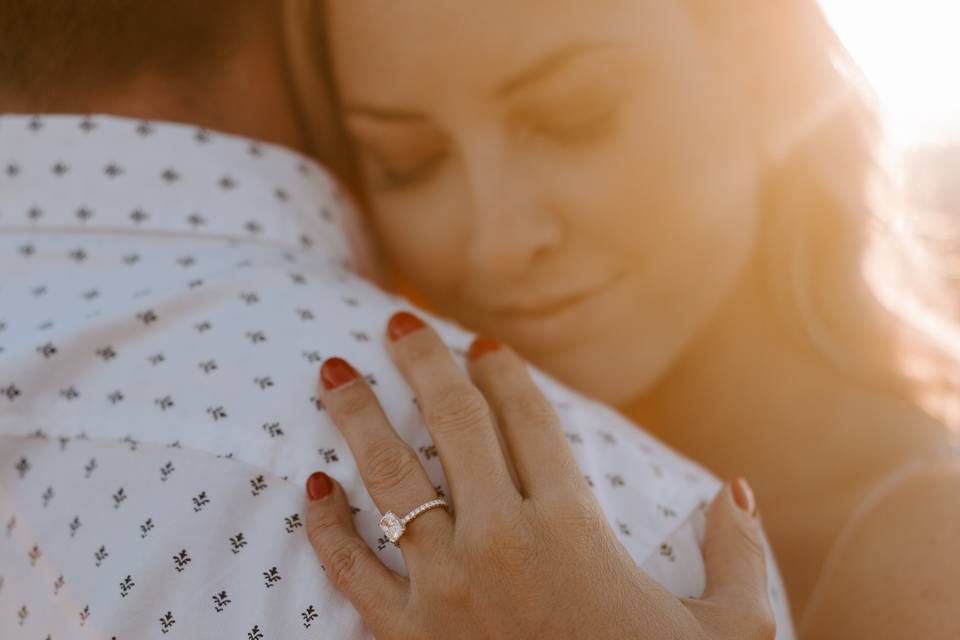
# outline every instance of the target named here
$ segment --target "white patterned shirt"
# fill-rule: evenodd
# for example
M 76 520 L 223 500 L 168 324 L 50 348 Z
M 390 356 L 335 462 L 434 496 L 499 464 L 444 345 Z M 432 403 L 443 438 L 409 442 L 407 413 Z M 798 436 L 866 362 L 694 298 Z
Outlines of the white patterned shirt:
M 446 489 L 439 462 L 407 386 L 382 346 L 386 319 L 410 303 L 381 291 L 354 273 L 344 225 L 354 214 L 327 173 L 311 160 L 284 148 L 185 125 L 102 116 L 48 116 L 0 115 L 0 637 L 11 640 L 230 638 L 244 640 L 369 637 L 354 609 L 331 587 L 304 533 L 304 479 L 318 468 L 336 477 L 348 492 L 359 531 L 387 565 L 403 573 L 402 557 L 377 528 L 378 512 L 359 479 L 351 453 L 315 396 L 319 365 L 327 356 L 344 356 L 369 379 L 397 431 L 417 452 L 440 493 Z M 677 595 L 698 596 L 705 586 L 701 550 L 704 508 L 721 483 L 602 404 L 590 400 L 532 370 L 563 420 L 573 450 L 616 533 L 639 565 Z M 781 580 L 770 557 L 770 590 L 782 640 L 794 638 Z M 461 360 L 472 335 L 421 310 Z

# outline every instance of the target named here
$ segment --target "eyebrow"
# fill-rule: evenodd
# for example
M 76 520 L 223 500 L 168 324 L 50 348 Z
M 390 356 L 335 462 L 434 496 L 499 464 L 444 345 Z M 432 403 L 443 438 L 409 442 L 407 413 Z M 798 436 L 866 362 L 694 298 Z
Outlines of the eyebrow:
M 501 83 L 496 90 L 495 95 L 500 98 L 504 98 L 558 71 L 574 59 L 600 49 L 620 46 L 624 43 L 612 42 L 601 42 L 570 45 L 545 56 L 521 72 Z M 344 112 L 349 116 L 359 116 L 384 122 L 405 123 L 422 123 L 427 121 L 427 117 L 421 112 L 359 104 L 344 104 Z
M 426 121 L 425 115 L 414 111 L 385 108 L 359 104 L 353 105 L 347 104 L 343 106 L 346 114 L 352 116 L 361 116 L 377 120 L 395 122 L 413 123 Z
M 501 83 L 496 92 L 497 97 L 503 98 L 533 84 L 558 71 L 576 58 L 599 49 L 621 46 L 623 43 L 609 42 L 578 44 L 564 47 L 540 59 L 521 72 Z

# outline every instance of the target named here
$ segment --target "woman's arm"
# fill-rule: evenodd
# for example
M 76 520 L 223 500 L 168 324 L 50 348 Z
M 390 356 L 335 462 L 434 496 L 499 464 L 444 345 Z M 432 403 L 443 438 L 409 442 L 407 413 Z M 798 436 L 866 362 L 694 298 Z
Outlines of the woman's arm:
M 816 589 L 815 595 L 800 624 L 800 637 L 804 640 L 873 640 L 878 638 L 929 640 L 955 640 L 960 637 L 960 465 L 946 463 L 912 476 L 901 483 L 865 514 L 841 540 Z

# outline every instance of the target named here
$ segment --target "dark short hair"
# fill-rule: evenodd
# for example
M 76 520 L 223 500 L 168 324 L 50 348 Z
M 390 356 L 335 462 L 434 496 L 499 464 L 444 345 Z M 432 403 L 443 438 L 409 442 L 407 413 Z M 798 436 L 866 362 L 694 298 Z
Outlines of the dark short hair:
M 181 76 L 188 80 L 213 72 L 230 52 L 236 38 L 236 23 L 244 8 L 257 0 L 0 0 L 0 91 L 42 96 L 44 92 L 96 91 L 118 86 L 144 72 Z

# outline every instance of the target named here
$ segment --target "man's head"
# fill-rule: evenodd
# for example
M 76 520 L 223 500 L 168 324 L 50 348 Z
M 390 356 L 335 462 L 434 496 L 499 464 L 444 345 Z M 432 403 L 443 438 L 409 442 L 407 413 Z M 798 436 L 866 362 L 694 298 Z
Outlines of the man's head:
M 62 94 L 67 92 L 84 93 L 114 89 L 144 73 L 187 79 L 199 79 L 215 72 L 241 34 L 231 20 L 231 4 L 234 12 L 242 15 L 244 2 L 228 0 L 206 0 L 200 3 L 187 0 L 15 0 L 0 4 L 0 75 L 4 88 L 41 100 L 52 91 Z
M 0 2 L 0 112 L 99 112 L 136 117 L 184 121 L 302 148 L 302 136 L 288 88 L 281 36 L 279 3 L 261 0 L 7 0 Z

